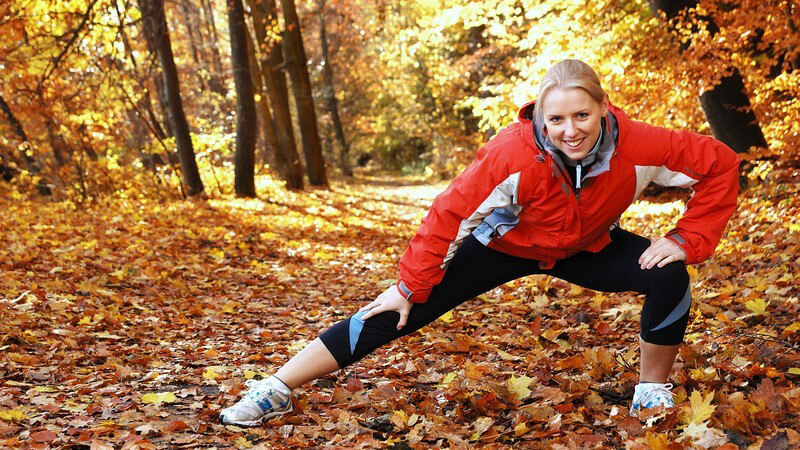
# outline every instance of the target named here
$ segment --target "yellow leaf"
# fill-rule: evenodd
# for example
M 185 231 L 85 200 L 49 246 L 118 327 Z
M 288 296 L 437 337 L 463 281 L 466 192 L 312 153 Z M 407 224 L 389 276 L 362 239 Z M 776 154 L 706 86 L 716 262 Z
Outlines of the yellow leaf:
M 243 436 L 240 436 L 235 440 L 234 445 L 238 448 L 249 448 L 253 447 L 253 444 Z
M 33 389 L 37 392 L 41 392 L 48 393 L 57 392 L 60 390 L 55 387 L 51 386 L 37 386 Z
M 235 313 L 235 309 L 239 306 L 238 303 L 234 302 L 229 302 L 223 306 L 222 311 L 225 313 L 231 314 Z
M 219 376 L 215 371 L 214 369 L 209 367 L 204 371 L 203 376 L 204 379 L 213 380 L 219 377 Z
M 4 411 L 0 411 L 0 419 L 8 421 L 18 422 L 28 417 L 25 414 L 18 410 L 8 410 Z
M 508 387 L 516 396 L 520 400 L 527 398 L 532 392 L 528 387 L 533 380 L 532 378 L 525 376 L 520 377 L 516 377 L 512 376 L 512 378 L 508 380 Z
M 755 314 L 764 314 L 769 303 L 764 301 L 763 299 L 754 299 L 745 303 L 746 307 Z
M 800 368 L 794 367 L 788 369 L 788 373 L 796 375 L 800 375 Z
M 515 359 L 515 356 L 502 350 L 498 349 L 496 350 L 498 354 L 502 359 L 507 361 L 510 360 Z
M 695 423 L 700 424 L 709 419 L 715 410 L 715 406 L 711 405 L 714 395 L 713 391 L 704 396 L 698 391 L 696 389 L 689 398 L 690 402 L 690 406 L 684 406 L 683 410 L 685 414 L 686 423 Z
M 800 330 L 800 322 L 794 322 L 787 327 L 786 327 L 785 331 L 792 332 Z
M 439 317 L 439 321 L 440 320 L 446 323 L 452 323 L 455 319 L 453 313 L 453 311 L 451 310 Z
M 84 316 L 78 323 L 78 325 L 86 325 L 91 324 L 91 318 L 87 316 Z
M 531 430 L 532 428 L 527 427 L 526 423 L 524 422 L 519 422 L 514 428 L 514 435 L 517 437 L 521 436 L 525 434 Z
M 224 251 L 217 249 L 213 249 L 215 250 L 210 251 L 209 254 L 213 259 L 219 260 L 224 259 L 225 255 Z
M 439 387 L 445 387 L 449 385 L 456 377 L 458 372 L 454 371 L 445 375 L 442 380 L 439 384 Z
M 255 371 L 247 370 L 244 373 L 245 380 L 246 379 L 252 379 L 257 374 Z
M 150 393 L 143 395 L 141 401 L 145 404 L 152 404 L 171 403 L 177 401 L 176 396 L 171 392 L 164 392 L 160 393 Z

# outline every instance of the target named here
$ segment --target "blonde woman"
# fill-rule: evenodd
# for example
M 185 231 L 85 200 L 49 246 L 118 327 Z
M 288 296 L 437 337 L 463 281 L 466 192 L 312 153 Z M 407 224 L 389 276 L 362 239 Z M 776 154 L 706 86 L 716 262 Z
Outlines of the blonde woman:
M 255 382 L 240 401 L 220 413 L 222 423 L 250 426 L 259 424 L 262 420 L 291 411 L 290 390 L 355 362 L 393 340 L 416 331 L 467 300 L 514 279 L 534 274 L 547 274 L 590 289 L 607 292 L 635 291 L 644 294 L 640 336 L 640 374 L 630 411 L 634 415 L 643 408 L 674 406 L 668 377 L 687 327 L 691 300 L 686 264 L 698 263 L 711 256 L 736 205 L 738 186 L 738 158 L 730 148 L 710 137 L 683 131 L 673 131 L 632 120 L 611 104 L 594 70 L 579 60 L 563 60 L 549 69 L 541 82 L 538 100 L 522 106 L 517 121 L 505 128 L 479 150 L 474 161 L 436 199 L 399 262 L 400 280 L 351 317 L 329 328 L 269 378 Z M 619 228 L 617 219 L 651 181 L 664 186 L 690 187 L 695 191 L 676 227 L 665 236 L 652 240 Z

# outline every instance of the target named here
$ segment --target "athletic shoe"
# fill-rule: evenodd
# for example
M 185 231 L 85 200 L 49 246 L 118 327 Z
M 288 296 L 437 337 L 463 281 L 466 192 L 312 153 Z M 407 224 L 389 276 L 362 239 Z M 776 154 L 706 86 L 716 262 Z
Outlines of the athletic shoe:
M 239 402 L 221 412 L 219 417 L 220 423 L 244 426 L 257 426 L 263 421 L 292 411 L 291 390 L 281 380 L 274 376 L 260 380 L 248 380 L 244 383 L 250 388 Z
M 660 383 L 638 383 L 635 388 L 632 405 L 630 409 L 630 415 L 636 417 L 641 409 L 654 408 L 661 406 L 670 407 L 674 407 L 674 403 L 671 391 L 673 385 L 669 383 L 664 384 Z

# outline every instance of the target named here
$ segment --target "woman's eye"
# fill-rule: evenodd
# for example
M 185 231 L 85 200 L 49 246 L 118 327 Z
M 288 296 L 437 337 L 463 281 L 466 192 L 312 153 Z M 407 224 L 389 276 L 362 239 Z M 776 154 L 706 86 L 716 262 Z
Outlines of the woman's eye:
M 589 114 L 587 113 L 579 113 L 578 116 L 579 118 L 583 119 L 587 118 Z
M 555 123 L 559 121 L 561 119 L 558 117 L 552 117 L 549 119 L 551 123 Z

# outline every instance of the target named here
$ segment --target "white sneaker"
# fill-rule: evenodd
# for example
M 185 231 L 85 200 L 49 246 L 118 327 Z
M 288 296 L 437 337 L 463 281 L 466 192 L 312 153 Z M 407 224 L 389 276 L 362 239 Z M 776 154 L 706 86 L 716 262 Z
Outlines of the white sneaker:
M 674 402 L 671 391 L 673 385 L 669 383 L 664 384 L 660 383 L 638 383 L 635 388 L 632 405 L 630 409 L 630 415 L 636 417 L 641 409 L 658 407 L 662 405 L 666 407 L 674 407 Z
M 291 390 L 279 379 L 273 375 L 266 379 L 258 380 L 248 380 L 244 383 L 250 388 L 239 402 L 221 412 L 219 417 L 220 423 L 244 426 L 256 426 L 265 420 L 292 411 Z

